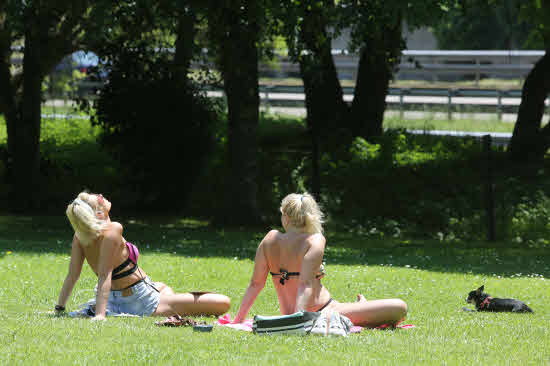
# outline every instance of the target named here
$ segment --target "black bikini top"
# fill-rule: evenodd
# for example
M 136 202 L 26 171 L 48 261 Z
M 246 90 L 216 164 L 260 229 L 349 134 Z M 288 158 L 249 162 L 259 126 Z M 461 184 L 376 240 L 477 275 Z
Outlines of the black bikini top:
M 130 258 L 128 258 L 121 264 L 112 271 L 112 275 L 111 280 L 116 280 L 130 275 L 136 271 L 138 267 L 136 263 L 132 262 Z M 121 271 L 127 266 L 132 263 L 135 265 L 133 267 L 126 271 L 122 272 Z
M 281 277 L 279 281 L 282 285 L 284 285 L 286 280 L 289 280 L 289 277 L 294 276 L 299 276 L 301 272 L 289 272 L 283 269 L 280 269 L 280 273 L 269 272 L 273 276 L 275 276 L 280 275 Z M 315 278 L 319 278 L 325 275 L 325 272 L 324 263 L 323 263 L 320 268 L 319 272 L 315 277 Z
M 300 274 L 300 272 L 289 272 L 283 269 L 280 269 L 280 273 L 276 273 L 270 272 L 271 275 L 274 276 L 280 275 L 281 277 L 279 281 L 282 284 L 280 285 L 284 285 L 286 280 L 288 280 L 290 276 L 299 276 Z
M 126 245 L 129 251 L 129 256 L 123 263 L 118 266 L 112 271 L 112 275 L 111 279 L 116 280 L 128 276 L 132 274 L 136 271 L 138 267 L 137 263 L 137 259 L 139 255 L 139 251 L 138 251 L 136 246 L 131 243 L 127 242 Z M 122 272 L 121 271 L 130 264 L 134 264 L 134 266 L 126 271 Z

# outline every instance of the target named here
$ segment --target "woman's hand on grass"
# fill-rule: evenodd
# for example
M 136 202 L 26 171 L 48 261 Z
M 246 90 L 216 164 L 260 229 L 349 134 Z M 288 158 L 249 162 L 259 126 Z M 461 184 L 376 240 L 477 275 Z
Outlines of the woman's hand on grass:
M 106 320 L 106 319 L 105 315 L 98 315 L 94 316 L 91 320 L 92 321 L 102 321 Z

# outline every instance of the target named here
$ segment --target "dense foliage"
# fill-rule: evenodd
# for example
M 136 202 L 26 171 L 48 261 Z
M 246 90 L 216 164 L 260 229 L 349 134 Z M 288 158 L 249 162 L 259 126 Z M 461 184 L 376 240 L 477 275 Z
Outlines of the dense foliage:
M 461 50 L 467 49 L 476 50 L 528 49 L 539 49 L 543 48 L 542 44 L 535 42 L 528 42 L 530 33 L 534 28 L 533 24 L 521 22 L 518 15 L 520 0 L 505 0 L 493 4 L 488 1 L 480 1 L 476 4 L 452 7 L 433 28 L 440 49 Z
M 109 68 L 109 81 L 102 89 L 95 104 L 93 121 L 102 127 L 101 143 L 120 164 L 123 186 L 118 188 L 124 192 L 125 200 L 129 206 L 140 208 L 159 208 L 179 210 L 183 207 L 200 173 L 206 158 L 213 146 L 218 119 L 218 115 L 212 101 L 198 91 L 197 87 L 188 80 L 180 80 L 172 71 L 169 60 L 161 55 L 157 57 L 143 57 L 138 51 L 118 54 Z
M 323 154 L 321 160 L 321 202 L 331 221 L 351 231 L 381 237 L 409 238 L 413 237 L 432 238 L 446 242 L 454 242 L 475 239 L 484 240 L 487 235 L 486 183 L 489 163 L 493 172 L 494 196 L 498 239 L 521 241 L 531 246 L 546 245 L 546 237 L 550 231 L 550 218 L 545 214 L 550 208 L 550 183 L 546 177 L 547 163 L 533 167 L 524 164 L 521 168 L 511 166 L 504 150 L 494 147 L 491 152 L 490 162 L 478 139 L 409 134 L 402 129 L 388 131 L 376 141 L 369 142 L 357 137 L 353 143 Z M 289 192 L 306 190 L 311 186 L 312 172 L 310 148 L 304 124 L 287 119 L 264 116 L 261 126 L 259 194 L 261 209 L 271 222 L 278 222 L 277 208 L 282 197 Z M 214 178 L 218 168 L 211 166 L 210 172 L 205 175 L 200 186 L 205 190 L 196 192 L 193 213 L 209 216 L 216 212 L 216 202 L 224 193 L 223 186 Z
M 414 237 L 437 239 L 449 243 L 487 237 L 487 221 L 484 186 L 486 181 L 487 159 L 478 140 L 426 135 L 413 135 L 397 129 L 389 131 L 377 141 L 369 142 L 357 137 L 352 144 L 323 155 L 321 161 L 322 204 L 331 224 L 344 227 L 348 231 L 379 238 L 390 237 L 405 240 Z M 102 192 L 116 203 L 115 211 L 130 205 L 142 210 L 147 203 L 146 187 L 139 188 L 142 195 L 125 180 L 133 179 L 134 184 L 141 183 L 127 173 L 148 179 L 145 173 L 164 163 L 152 159 L 144 165 L 120 159 L 114 160 L 98 142 L 105 138 L 99 126 L 93 128 L 87 120 L 44 120 L 42 142 L 44 185 L 41 195 L 43 211 L 59 212 L 74 194 L 84 188 Z M 529 246 L 547 246 L 550 229 L 550 182 L 547 178 L 548 162 L 536 167 L 511 167 L 503 151 L 495 148 L 492 152 L 492 160 L 497 233 L 499 239 L 510 240 Z M 270 223 L 278 224 L 278 204 L 283 196 L 290 192 L 307 190 L 311 185 L 311 163 L 310 144 L 304 121 L 263 115 L 260 130 L 259 175 L 259 207 Z M 179 193 L 189 197 L 188 204 L 180 207 L 183 214 L 211 219 L 220 213 L 219 203 L 227 193 L 220 176 L 224 168 L 226 132 L 222 130 L 202 173 L 193 187 L 174 180 L 188 175 L 193 163 L 174 159 L 166 174 L 175 174 L 166 183 L 145 181 L 158 187 L 151 194 L 162 192 L 176 204 L 181 196 L 170 197 L 171 190 L 182 189 Z M 150 141 L 132 142 L 132 135 L 124 137 L 128 151 L 126 158 L 130 159 L 140 143 L 144 149 L 152 149 Z M 5 135 L 0 127 L 0 157 L 5 158 Z M 0 183 L 5 188 L 5 159 L 0 164 Z M 179 149 L 179 137 L 169 137 L 174 149 Z M 5 202 L 7 191 L 3 189 L 0 200 Z M 155 140 L 157 132 L 151 127 L 149 131 Z M 159 126 L 156 122 L 144 126 Z M 154 121 L 161 122 L 156 116 Z
M 45 78 L 64 57 L 84 46 L 84 35 L 94 34 L 98 26 L 97 20 L 102 19 L 105 9 L 105 2 L 100 1 L 78 0 L 69 2 L 53 1 L 19 1 L 9 0 L 0 2 L 0 111 L 5 117 L 7 128 L 9 163 L 11 187 L 12 209 L 20 211 L 38 207 L 39 193 L 41 189 L 40 174 L 40 138 L 42 87 Z M 17 53 L 23 54 L 21 63 L 12 63 L 12 59 Z

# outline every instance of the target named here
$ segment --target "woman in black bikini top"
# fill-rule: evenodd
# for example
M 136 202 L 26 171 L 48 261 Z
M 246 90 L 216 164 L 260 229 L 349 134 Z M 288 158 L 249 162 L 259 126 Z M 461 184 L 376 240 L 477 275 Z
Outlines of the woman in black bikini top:
M 243 297 L 234 320 L 235 324 L 244 321 L 256 298 L 263 288 L 269 273 L 274 277 L 280 276 L 278 283 L 274 282 L 279 301 L 281 315 L 288 315 L 298 311 L 320 311 L 325 310 L 338 312 L 346 316 L 356 325 L 375 327 L 387 323 L 396 324 L 405 317 L 407 310 L 407 304 L 399 299 L 372 300 L 368 301 L 360 294 L 355 303 L 340 303 L 332 299 L 327 289 L 321 285 L 319 280 L 324 274 L 322 262 L 326 240 L 323 235 L 322 220 L 323 215 L 313 197 L 307 194 L 290 194 L 283 199 L 281 205 L 282 223 L 285 233 L 274 230 L 269 231 L 258 247 L 251 281 Z M 273 272 L 272 267 L 279 268 L 279 272 Z M 297 282 L 290 282 L 295 277 Z M 291 267 L 293 271 L 286 270 Z

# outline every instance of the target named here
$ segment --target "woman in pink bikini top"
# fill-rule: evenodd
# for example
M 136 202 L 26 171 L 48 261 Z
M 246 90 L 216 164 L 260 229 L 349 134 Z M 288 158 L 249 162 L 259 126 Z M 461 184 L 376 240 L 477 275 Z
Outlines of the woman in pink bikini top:
M 221 315 L 229 309 L 230 301 L 227 296 L 213 293 L 184 293 L 176 294 L 171 288 L 160 282 L 152 282 L 144 271 L 137 265 L 139 253 L 136 246 L 126 241 L 123 236 L 123 227 L 120 223 L 111 221 L 109 215 L 112 203 L 101 195 L 82 192 L 67 206 L 66 214 L 75 232 L 73 238 L 69 271 L 61 289 L 55 311 L 63 312 L 73 288 L 80 276 L 84 260 L 86 260 L 98 278 L 95 310 L 93 314 L 95 320 L 103 320 L 107 313 L 119 314 L 124 313 L 146 316 L 200 315 Z

